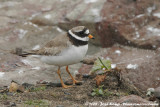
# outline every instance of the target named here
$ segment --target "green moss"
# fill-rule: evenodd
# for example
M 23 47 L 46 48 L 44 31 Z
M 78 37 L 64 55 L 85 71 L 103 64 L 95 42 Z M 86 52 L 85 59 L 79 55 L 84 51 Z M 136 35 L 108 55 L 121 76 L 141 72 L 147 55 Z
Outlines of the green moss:
M 102 59 L 98 58 L 100 59 L 98 59 L 95 61 L 91 71 L 93 73 L 99 70 L 102 70 L 104 67 L 106 70 L 110 70 L 111 68 L 111 61 L 110 60 Z
M 39 87 L 34 87 L 29 90 L 32 92 L 42 91 L 46 90 L 46 86 L 41 86 Z
M 0 99 L 3 100 L 7 100 L 8 98 L 8 96 L 4 93 L 5 94 L 0 94 Z
M 103 86 L 104 85 L 100 86 L 97 88 L 93 89 L 92 93 L 90 94 L 93 96 L 103 96 L 110 97 L 108 96 L 112 95 L 114 94 L 106 89 L 104 91 Z
M 31 105 L 38 107 L 48 107 L 49 106 L 49 102 L 45 100 L 28 100 L 23 103 L 26 105 L 32 106 Z

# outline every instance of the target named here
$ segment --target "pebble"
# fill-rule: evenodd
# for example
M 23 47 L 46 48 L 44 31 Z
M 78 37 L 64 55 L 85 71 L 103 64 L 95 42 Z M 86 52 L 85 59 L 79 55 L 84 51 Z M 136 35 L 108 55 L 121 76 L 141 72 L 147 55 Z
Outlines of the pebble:
M 7 92 L 6 94 L 9 96 L 13 96 L 15 94 L 12 92 Z
M 83 78 L 89 78 L 91 76 L 88 74 L 83 74 Z
M 69 95 L 70 95 L 72 94 L 64 91 L 64 94 Z
M 16 103 L 14 101 L 12 104 L 11 102 L 11 107 L 16 107 Z

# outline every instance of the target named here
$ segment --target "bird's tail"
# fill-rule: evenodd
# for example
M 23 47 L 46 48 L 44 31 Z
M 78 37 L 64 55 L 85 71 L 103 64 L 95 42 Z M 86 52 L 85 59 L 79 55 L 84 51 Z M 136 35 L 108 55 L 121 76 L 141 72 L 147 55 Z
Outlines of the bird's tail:
M 0 48 L 0 50 L 1 50 L 7 53 L 15 54 L 19 56 L 26 57 L 30 55 L 36 55 L 36 51 L 23 51 L 22 48 L 17 48 L 13 50 L 8 50 Z
M 25 57 L 26 57 L 30 55 L 36 55 L 36 52 L 34 51 L 23 51 L 22 48 L 16 48 L 15 50 L 10 53 L 15 54 L 20 56 Z

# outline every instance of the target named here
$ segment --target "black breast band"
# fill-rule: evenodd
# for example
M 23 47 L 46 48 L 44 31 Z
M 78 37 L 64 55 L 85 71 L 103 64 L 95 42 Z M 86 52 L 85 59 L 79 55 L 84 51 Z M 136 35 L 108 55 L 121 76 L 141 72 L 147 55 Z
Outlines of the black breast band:
M 68 32 L 67 34 L 70 40 L 73 44 L 73 45 L 77 46 L 81 46 L 89 44 L 88 43 L 88 41 L 84 41 L 78 40 L 75 38 Z

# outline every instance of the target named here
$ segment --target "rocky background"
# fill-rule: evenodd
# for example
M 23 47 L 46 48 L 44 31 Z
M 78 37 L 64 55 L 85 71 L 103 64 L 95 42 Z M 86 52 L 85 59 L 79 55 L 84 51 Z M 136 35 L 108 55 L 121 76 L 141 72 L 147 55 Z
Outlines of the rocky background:
M 21 84 L 26 83 L 36 84 L 37 81 L 59 82 L 59 79 L 56 73 L 57 67 L 44 64 L 37 59 L 38 58 L 28 57 L 24 58 L 10 53 L 17 48 L 21 48 L 24 50 L 34 50 L 38 49 L 51 39 L 66 32 L 69 29 L 75 26 L 83 25 L 89 28 L 92 35 L 94 35 L 96 39 L 90 41 L 89 49 L 86 57 L 83 62 L 70 66 L 70 69 L 74 75 L 78 72 L 84 74 L 88 74 L 90 71 L 96 58 L 101 57 L 111 60 L 113 66 L 115 66 L 122 70 L 123 77 L 125 77 L 130 83 L 135 85 L 140 91 L 146 92 L 148 88 L 156 88 L 160 87 L 160 0 L 0 0 L 0 87 L 5 86 L 9 86 L 12 80 L 16 81 Z M 62 72 L 64 80 L 67 79 L 66 73 Z M 66 70 L 62 67 L 62 71 Z

